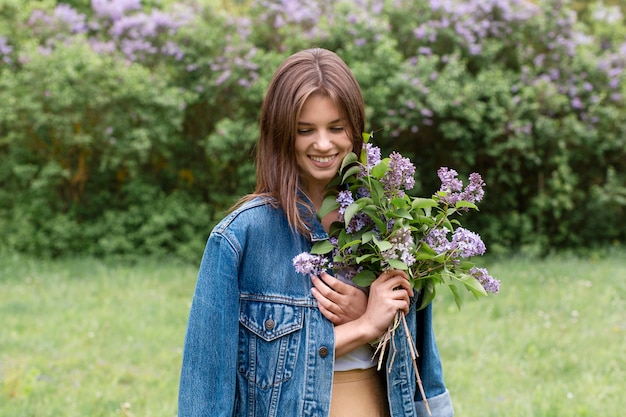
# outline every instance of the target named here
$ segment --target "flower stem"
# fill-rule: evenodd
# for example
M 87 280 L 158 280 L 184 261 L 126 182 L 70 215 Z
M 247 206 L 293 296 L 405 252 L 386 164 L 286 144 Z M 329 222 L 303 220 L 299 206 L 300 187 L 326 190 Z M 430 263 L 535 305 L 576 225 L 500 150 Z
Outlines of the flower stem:
M 429 416 L 432 415 L 429 406 L 424 390 L 421 378 L 418 371 L 417 361 L 418 353 L 410 334 L 407 322 L 406 321 L 406 317 L 404 313 L 397 313 L 401 315 L 402 323 L 404 328 L 406 337 L 409 345 L 414 369 L 418 386 L 425 406 Z

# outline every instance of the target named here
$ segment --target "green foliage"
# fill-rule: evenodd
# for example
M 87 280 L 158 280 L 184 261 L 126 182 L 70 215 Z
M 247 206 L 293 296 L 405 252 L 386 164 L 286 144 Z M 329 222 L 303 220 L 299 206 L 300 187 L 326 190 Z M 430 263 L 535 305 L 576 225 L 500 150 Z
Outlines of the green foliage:
M 585 3 L 560 0 L 489 2 L 464 1 L 451 8 L 437 2 L 366 0 L 362 2 L 290 0 L 299 13 L 290 13 L 273 1 L 165 0 L 142 1 L 142 10 L 125 10 L 128 20 L 100 15 L 89 2 L 0 0 L 0 230 L 2 247 L 52 256 L 76 252 L 99 254 L 180 252 L 189 258 L 198 245 L 182 243 L 204 237 L 210 227 L 239 196 L 254 189 L 254 153 L 260 104 L 274 69 L 290 52 L 315 45 L 335 50 L 349 64 L 363 88 L 369 127 L 386 153 L 394 149 L 411 158 L 418 168 L 415 193 L 428 195 L 438 188 L 436 172 L 441 165 L 455 168 L 462 176 L 479 171 L 487 185 L 481 215 L 468 214 L 464 221 L 494 249 L 543 251 L 586 244 L 602 244 L 625 241 L 626 182 L 625 44 L 626 27 L 616 1 Z M 167 223 L 173 244 L 146 232 Z M 179 203 L 188 207 L 187 215 L 180 216 Z M 168 222 L 156 219 L 169 209 Z

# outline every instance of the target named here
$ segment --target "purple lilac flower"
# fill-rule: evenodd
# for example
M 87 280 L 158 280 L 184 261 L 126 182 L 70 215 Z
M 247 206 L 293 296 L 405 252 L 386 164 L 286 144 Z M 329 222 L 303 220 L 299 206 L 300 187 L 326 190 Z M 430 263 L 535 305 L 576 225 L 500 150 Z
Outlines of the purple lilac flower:
M 356 213 L 352 218 L 350 222 L 346 226 L 346 231 L 349 233 L 355 233 L 361 230 L 372 223 L 368 216 L 362 213 Z
M 55 8 L 54 12 L 54 16 L 57 20 L 66 24 L 69 28 L 71 32 L 76 33 L 84 33 L 87 31 L 86 16 L 78 12 L 70 6 L 62 3 Z
M 12 61 L 10 57 L 10 55 L 13 51 L 13 47 L 9 44 L 8 43 L 6 38 L 2 36 L 0 36 L 0 58 L 1 56 L 3 62 L 10 64 Z
M 381 162 L 381 152 L 380 148 L 369 143 L 365 143 L 364 147 L 366 158 L 366 164 L 362 172 L 362 176 L 368 175 L 369 171 L 379 163 Z
M 404 190 L 409 190 L 413 188 L 415 184 L 414 173 L 415 175 L 415 167 L 410 160 L 410 159 L 402 157 L 402 155 L 396 152 L 392 152 L 390 155 L 389 170 L 386 172 L 381 181 L 386 190 L 392 193 L 398 192 L 400 196 L 404 196 Z
M 351 205 L 354 201 L 354 199 L 351 192 L 347 190 L 343 190 L 338 193 L 336 200 L 340 205 L 339 212 L 339 220 L 342 221 L 344 220 L 343 216 L 347 207 Z
M 474 267 L 468 272 L 476 278 L 483 287 L 487 293 L 495 294 L 499 292 L 500 286 L 500 281 L 494 278 L 488 273 L 487 269 L 483 268 Z
M 412 253 L 412 250 L 414 246 L 414 242 L 413 237 L 409 228 L 403 228 L 396 231 L 396 233 L 388 239 L 388 242 L 392 244 L 392 248 L 382 252 L 383 259 L 387 261 L 391 259 L 399 259 L 409 266 L 413 265 L 416 261 Z
M 486 250 L 484 243 L 479 235 L 466 229 L 459 227 L 454 231 L 451 244 L 453 249 L 458 251 L 458 252 L 462 258 L 469 258 L 475 256 L 484 254 Z
M 141 0 L 91 0 L 92 9 L 97 17 L 104 18 L 108 18 L 115 21 L 126 15 L 127 12 L 141 9 Z
M 328 259 L 321 255 L 314 255 L 307 252 L 303 252 L 293 258 L 292 262 L 294 267 L 296 271 L 304 275 L 319 275 L 327 269 L 328 263 Z
M 460 196 L 462 200 L 474 203 L 480 202 L 484 196 L 484 188 L 485 184 L 480 174 L 476 173 L 472 173 L 469 177 L 469 183 Z
M 424 237 L 423 241 L 432 249 L 438 254 L 441 254 L 451 249 L 452 247 L 450 242 L 447 236 L 449 232 L 448 228 L 442 227 L 444 228 L 431 229 L 428 234 Z
M 440 180 L 442 184 L 439 191 L 447 194 L 441 199 L 449 204 L 453 205 L 460 201 L 460 193 L 462 190 L 463 184 L 457 177 L 458 174 L 456 170 L 445 167 L 441 167 L 437 173 Z

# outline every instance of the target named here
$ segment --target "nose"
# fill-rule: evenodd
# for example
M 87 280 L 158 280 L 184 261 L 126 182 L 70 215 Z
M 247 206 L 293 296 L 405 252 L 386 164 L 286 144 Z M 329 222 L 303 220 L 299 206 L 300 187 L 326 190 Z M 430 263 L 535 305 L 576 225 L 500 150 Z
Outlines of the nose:
M 321 151 L 326 151 L 332 149 L 333 143 L 332 139 L 331 134 L 328 130 L 324 129 L 319 131 L 314 144 L 316 150 Z

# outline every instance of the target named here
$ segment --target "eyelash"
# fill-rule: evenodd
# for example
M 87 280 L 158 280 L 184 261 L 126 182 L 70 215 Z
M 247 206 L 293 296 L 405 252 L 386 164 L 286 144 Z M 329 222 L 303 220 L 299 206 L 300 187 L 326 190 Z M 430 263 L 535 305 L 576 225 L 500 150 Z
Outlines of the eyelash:
M 300 135 L 305 135 L 310 133 L 313 132 L 314 129 L 298 129 L 297 132 Z M 333 132 L 340 132 L 344 131 L 344 127 L 342 126 L 335 126 L 328 129 L 332 131 Z

